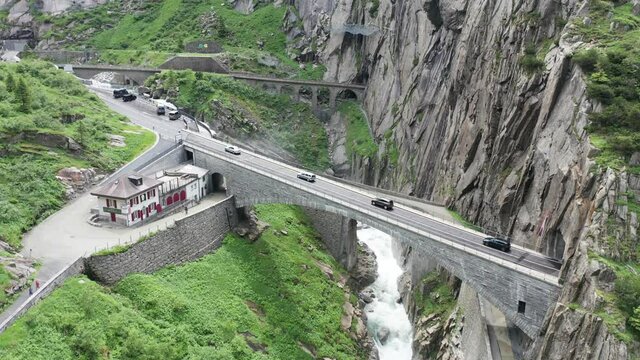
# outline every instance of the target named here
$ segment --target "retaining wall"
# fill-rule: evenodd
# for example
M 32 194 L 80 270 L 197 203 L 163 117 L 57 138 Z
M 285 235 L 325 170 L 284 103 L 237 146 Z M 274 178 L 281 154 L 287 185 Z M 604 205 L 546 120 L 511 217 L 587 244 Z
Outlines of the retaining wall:
M 175 265 L 194 260 L 220 247 L 226 234 L 231 231 L 238 221 L 234 198 L 230 197 L 220 203 L 175 222 L 175 226 L 160 232 L 148 239 L 132 245 L 126 252 L 108 255 L 94 255 L 86 259 L 86 272 L 94 280 L 107 285 L 112 284 L 132 273 L 151 273 L 169 265 Z

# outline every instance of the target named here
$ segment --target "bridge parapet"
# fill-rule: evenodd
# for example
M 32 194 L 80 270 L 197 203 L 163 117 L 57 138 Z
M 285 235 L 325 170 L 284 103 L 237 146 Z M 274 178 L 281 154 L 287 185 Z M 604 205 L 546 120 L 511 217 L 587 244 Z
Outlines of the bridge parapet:
M 226 156 L 222 156 L 209 149 L 200 142 L 192 141 L 188 137 L 184 143 L 186 148 L 193 152 L 195 165 L 209 169 L 213 173 L 219 173 L 225 176 L 228 194 L 234 194 L 237 206 L 247 206 L 265 203 L 280 203 L 300 205 L 333 213 L 357 220 L 376 228 L 430 255 L 443 267 L 467 283 L 496 306 L 515 324 L 532 338 L 536 338 L 548 310 L 558 297 L 560 289 L 556 277 L 535 271 L 463 245 L 392 219 L 375 209 L 357 206 L 344 199 L 303 186 L 300 182 L 282 178 L 262 169 L 247 164 Z

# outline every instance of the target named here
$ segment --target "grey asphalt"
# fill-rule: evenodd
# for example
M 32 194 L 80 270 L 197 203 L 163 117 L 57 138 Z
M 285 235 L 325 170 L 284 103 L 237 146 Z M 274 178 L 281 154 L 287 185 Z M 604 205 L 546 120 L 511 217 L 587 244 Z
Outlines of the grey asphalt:
M 371 206 L 371 197 L 356 188 L 335 182 L 323 181 L 323 177 L 318 176 L 315 183 L 301 182 L 301 185 L 340 199 L 348 199 L 352 205 L 362 207 L 370 207 L 379 211 L 391 219 L 430 233 L 479 251 L 542 273 L 554 276 L 558 276 L 560 264 L 555 260 L 538 253 L 513 246 L 511 252 L 503 252 L 482 245 L 483 236 L 460 227 L 449 224 L 427 216 L 423 213 L 405 208 L 396 206 L 393 212 Z M 299 170 L 273 160 L 269 160 L 245 150 L 240 156 L 235 156 L 233 160 L 245 162 L 258 169 L 286 179 L 295 179 Z M 209 151 L 227 156 L 234 156 L 223 152 L 226 144 L 217 140 L 206 138 L 193 134 L 188 137 L 188 142 L 193 143 Z M 401 205 L 402 200 L 398 199 L 393 201 Z

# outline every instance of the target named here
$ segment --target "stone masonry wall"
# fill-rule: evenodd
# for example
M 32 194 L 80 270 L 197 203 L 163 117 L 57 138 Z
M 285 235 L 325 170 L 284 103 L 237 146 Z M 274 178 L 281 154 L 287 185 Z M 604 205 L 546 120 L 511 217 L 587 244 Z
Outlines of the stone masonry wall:
M 92 256 L 86 259 L 86 272 L 94 280 L 104 284 L 113 284 L 131 273 L 150 273 L 168 265 L 175 265 L 194 260 L 220 247 L 224 237 L 238 222 L 234 198 L 230 197 L 222 202 L 186 218 L 176 221 L 175 226 L 160 232 L 148 239 L 133 245 L 128 251 L 117 254 Z
M 352 270 L 357 262 L 357 238 L 356 221 L 349 218 L 331 213 L 310 208 L 304 207 L 304 211 L 309 217 L 313 226 L 320 234 L 328 250 L 338 262 L 348 270 Z

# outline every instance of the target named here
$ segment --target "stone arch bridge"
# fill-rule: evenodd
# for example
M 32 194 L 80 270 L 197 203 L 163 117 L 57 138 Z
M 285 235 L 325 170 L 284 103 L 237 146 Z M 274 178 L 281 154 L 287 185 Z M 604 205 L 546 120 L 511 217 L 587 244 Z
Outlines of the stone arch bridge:
M 472 287 L 504 313 L 507 318 L 533 339 L 537 337 L 546 314 L 559 295 L 558 274 L 559 265 L 542 255 L 521 249 L 513 249 L 511 253 L 505 253 L 482 246 L 482 234 L 431 217 L 418 211 L 397 205 L 393 211 L 387 211 L 371 206 L 371 195 L 364 189 L 332 181 L 328 178 L 319 177 L 317 183 L 307 183 L 296 178 L 297 169 L 262 156 L 243 151 L 242 155 L 232 155 L 224 151 L 225 144 L 190 132 L 184 137 L 183 145 L 187 157 L 197 166 L 209 169 L 219 182 L 223 175 L 227 194 L 235 196 L 236 206 L 241 207 L 264 203 L 282 203 L 299 205 L 336 214 L 362 222 L 378 229 L 428 254 L 442 266 Z
M 260 76 L 253 74 L 232 72 L 227 74 L 234 79 L 243 81 L 253 86 L 259 87 L 265 90 L 291 96 L 294 100 L 299 101 L 303 98 L 308 98 L 314 111 L 328 111 L 332 115 L 336 110 L 338 99 L 345 99 L 362 100 L 366 89 L 364 85 L 315 81 L 276 78 Z M 89 79 L 101 73 L 112 72 L 122 77 L 119 81 L 126 85 L 142 85 L 147 78 L 164 70 L 163 68 L 148 68 L 129 66 L 121 66 L 83 64 L 79 65 L 58 65 L 72 72 L 77 76 L 83 79 Z M 212 67 L 210 72 L 221 73 L 227 73 L 221 71 L 216 67 Z

